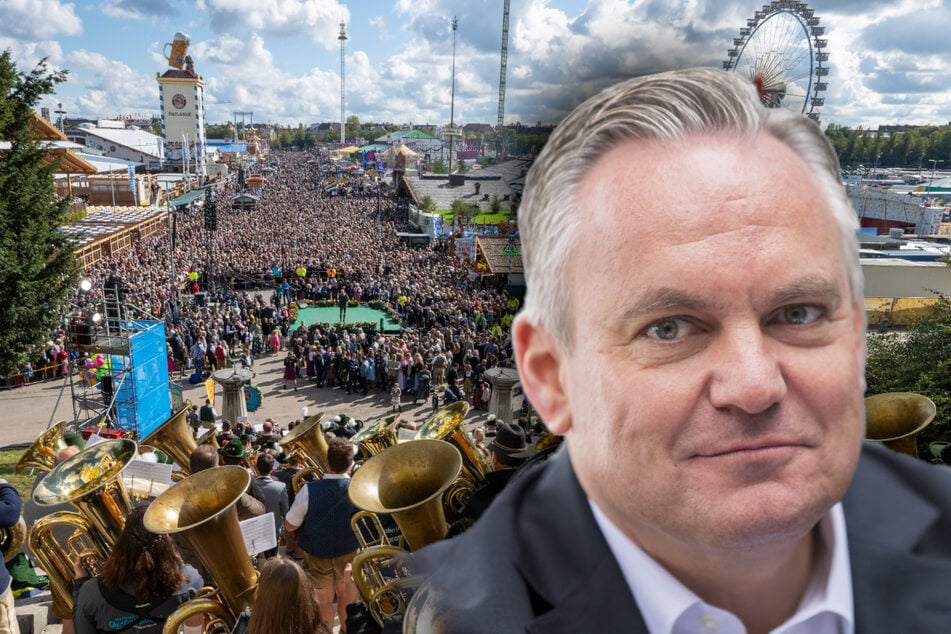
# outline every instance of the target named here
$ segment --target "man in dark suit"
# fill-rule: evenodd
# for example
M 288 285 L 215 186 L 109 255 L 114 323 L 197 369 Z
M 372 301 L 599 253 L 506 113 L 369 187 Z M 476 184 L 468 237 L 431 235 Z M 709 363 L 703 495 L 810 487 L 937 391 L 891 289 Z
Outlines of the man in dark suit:
M 951 631 L 951 472 L 864 443 L 864 287 L 855 243 L 856 217 L 842 188 L 836 155 L 816 124 L 800 115 L 763 108 L 753 86 L 736 74 L 696 68 L 634 79 L 615 85 L 579 106 L 554 132 L 527 179 L 519 219 L 528 294 L 512 329 L 523 390 L 552 432 L 566 436 L 565 449 L 543 466 L 513 480 L 470 531 L 419 552 L 416 564 L 434 574 L 431 593 L 441 632 L 632 632 L 867 633 Z

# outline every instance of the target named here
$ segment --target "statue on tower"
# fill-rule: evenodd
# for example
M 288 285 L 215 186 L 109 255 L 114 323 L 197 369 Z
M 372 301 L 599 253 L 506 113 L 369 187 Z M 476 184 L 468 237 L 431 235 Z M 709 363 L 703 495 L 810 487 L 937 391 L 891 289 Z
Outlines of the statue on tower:
M 187 51 L 190 41 L 190 37 L 186 34 L 178 31 L 174 36 L 172 43 L 166 43 L 163 50 L 163 55 L 168 61 L 169 66 L 181 70 L 188 60 Z

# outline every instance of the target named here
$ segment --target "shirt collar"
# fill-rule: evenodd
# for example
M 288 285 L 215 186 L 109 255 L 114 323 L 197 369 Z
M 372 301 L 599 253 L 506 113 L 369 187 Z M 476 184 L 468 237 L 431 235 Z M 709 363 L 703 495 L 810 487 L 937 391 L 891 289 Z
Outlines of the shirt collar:
M 599 527 L 607 542 L 637 603 L 650 634 L 672 634 L 682 616 L 704 608 L 734 621 L 738 631 L 745 631 L 735 615 L 705 604 L 702 600 L 624 534 L 601 510 L 589 497 L 589 504 Z M 773 633 L 794 632 L 795 626 L 821 613 L 832 613 L 840 624 L 840 632 L 852 632 L 854 628 L 854 613 L 850 561 L 847 543 L 845 517 L 841 503 L 837 503 L 820 521 L 819 529 L 823 555 L 795 614 Z
M 339 474 L 331 473 L 326 473 L 320 478 L 325 480 L 332 479 L 349 479 L 350 475 L 346 473 Z

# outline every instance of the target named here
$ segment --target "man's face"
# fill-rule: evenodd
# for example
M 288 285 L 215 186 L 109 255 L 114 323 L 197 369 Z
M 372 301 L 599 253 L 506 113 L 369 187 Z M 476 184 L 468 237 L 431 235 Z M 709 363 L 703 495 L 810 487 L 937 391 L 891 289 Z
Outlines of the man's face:
M 683 549 L 738 548 L 803 536 L 844 493 L 854 473 L 863 434 L 864 339 L 862 317 L 852 299 L 839 237 L 827 204 L 804 163 L 776 139 L 762 134 L 752 142 L 711 135 L 677 143 L 629 142 L 605 154 L 580 183 L 577 212 L 584 219 L 566 269 L 567 308 L 573 341 L 556 355 L 557 378 L 564 395 L 560 431 L 568 430 L 570 456 L 582 486 L 611 520 L 656 557 L 665 546 Z

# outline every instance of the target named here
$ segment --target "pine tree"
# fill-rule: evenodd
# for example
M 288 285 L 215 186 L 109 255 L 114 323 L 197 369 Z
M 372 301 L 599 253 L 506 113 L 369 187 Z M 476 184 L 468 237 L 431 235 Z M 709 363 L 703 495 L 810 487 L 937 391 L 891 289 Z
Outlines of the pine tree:
M 52 93 L 55 86 L 65 80 L 65 71 L 51 72 L 43 60 L 29 73 L 18 71 L 9 50 L 0 53 L 0 143 L 0 226 L 0 368 L 0 376 L 7 376 L 19 370 L 40 352 L 42 343 L 67 311 L 70 292 L 74 287 L 76 267 L 72 246 L 59 228 L 68 205 L 66 200 L 56 201 L 54 177 L 57 167 L 48 149 L 32 135 L 31 128 L 33 110 L 42 96 Z

